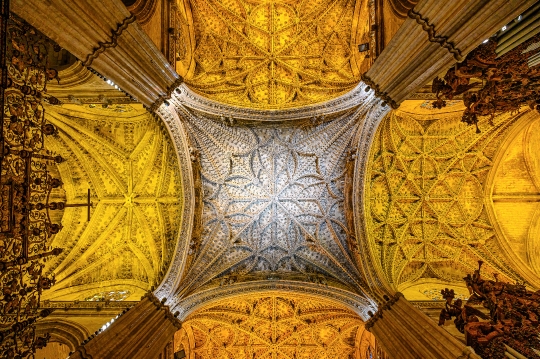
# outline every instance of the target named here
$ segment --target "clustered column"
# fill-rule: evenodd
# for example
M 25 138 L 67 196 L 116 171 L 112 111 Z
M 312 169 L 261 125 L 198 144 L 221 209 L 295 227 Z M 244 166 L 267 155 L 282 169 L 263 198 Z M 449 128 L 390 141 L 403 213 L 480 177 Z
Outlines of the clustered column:
M 453 359 L 460 358 L 481 359 L 472 348 L 466 346 L 457 339 L 440 327 L 430 318 L 416 308 L 398 292 L 392 298 L 385 296 L 386 303 L 380 307 L 378 311 L 366 322 L 366 329 L 373 333 L 390 358 L 410 359 L 425 358 Z
M 170 313 L 168 306 L 164 305 L 165 300 L 161 302 L 151 293 L 147 293 L 139 303 L 124 313 L 109 326 L 106 330 L 87 341 L 77 348 L 74 353 L 70 355 L 69 359 L 103 359 L 126 358 L 141 359 L 158 358 L 172 339 L 175 332 L 181 328 L 181 322 Z

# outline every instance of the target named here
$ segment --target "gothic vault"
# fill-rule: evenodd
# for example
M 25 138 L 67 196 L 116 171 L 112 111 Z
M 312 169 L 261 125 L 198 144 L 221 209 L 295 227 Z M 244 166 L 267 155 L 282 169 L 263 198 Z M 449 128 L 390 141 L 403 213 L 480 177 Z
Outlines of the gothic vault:
M 538 157 L 539 116 L 533 104 L 492 116 L 479 116 L 478 130 L 462 121 L 465 108 L 462 93 L 437 110 L 431 103 L 438 97 L 422 86 L 453 65 L 527 9 L 533 1 L 468 1 L 440 2 L 432 0 L 141 0 L 73 1 L 71 8 L 60 1 L 14 0 L 13 10 L 64 49 L 64 58 L 50 60 L 58 75 L 47 90 L 59 101 L 45 103 L 45 117 L 58 131 L 47 142 L 47 149 L 67 159 L 50 170 L 61 178 L 63 188 L 52 191 L 52 199 L 69 204 L 51 215 L 63 228 L 47 245 L 65 250 L 47 261 L 44 270 L 54 276 L 55 284 L 42 294 L 43 308 L 56 309 L 38 330 L 50 330 L 55 344 L 41 354 L 87 358 L 93 350 L 97 358 L 113 358 L 113 351 L 151 353 L 152 358 L 325 359 L 362 359 L 399 357 L 475 358 L 457 332 L 440 327 L 428 314 L 445 306 L 440 290 L 453 287 L 456 300 L 471 296 L 462 279 L 483 261 L 482 278 L 522 284 L 532 290 L 540 289 L 539 232 L 540 161 Z M 108 341 L 107 333 L 123 339 Z

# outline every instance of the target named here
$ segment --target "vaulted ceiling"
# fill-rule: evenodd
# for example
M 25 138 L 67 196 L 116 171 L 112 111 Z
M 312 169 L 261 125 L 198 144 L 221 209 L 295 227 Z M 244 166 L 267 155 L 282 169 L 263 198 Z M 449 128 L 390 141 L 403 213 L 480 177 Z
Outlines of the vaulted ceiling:
M 359 82 L 361 73 L 368 69 L 370 58 L 365 56 L 369 52 L 359 53 L 357 45 L 370 42 L 369 33 L 371 20 L 367 0 L 273 0 L 259 1 L 233 0 L 229 1 L 209 0 L 191 0 L 187 10 L 179 18 L 181 31 L 185 38 L 189 37 L 194 43 L 185 41 L 178 51 L 180 63 L 186 62 L 185 81 L 195 91 L 217 101 L 239 106 L 266 109 L 275 109 L 297 107 L 334 98 L 349 91 Z
M 363 321 L 353 312 L 332 302 L 305 296 L 285 296 L 275 294 L 259 297 L 243 297 L 228 301 L 223 301 L 209 305 L 193 314 L 183 323 L 182 330 L 175 335 L 176 351 L 184 350 L 187 357 L 206 359 L 216 358 L 259 359 L 267 358 L 278 359 L 300 359 L 369 358 L 368 351 L 375 347 L 372 335 L 364 329 Z
M 62 199 L 70 205 L 87 203 L 87 192 L 89 188 L 92 205 L 89 222 L 87 218 L 87 207 L 66 207 L 61 222 L 63 228 L 49 245 L 64 248 L 63 254 L 47 261 L 47 269 L 56 275 L 56 283 L 52 290 L 45 292 L 45 299 L 66 300 L 122 300 L 130 298 L 137 299 L 152 286 L 160 282 L 171 261 L 178 239 L 179 222 L 178 218 L 183 206 L 181 192 L 178 162 L 169 136 L 160 123 L 137 104 L 127 105 L 112 105 L 106 108 L 100 105 L 64 105 L 60 107 L 48 107 L 46 111 L 47 120 L 58 128 L 58 135 L 48 141 L 48 148 L 67 160 L 57 166 L 65 193 Z
M 300 276 L 301 280 L 331 282 L 355 292 L 361 287 L 361 279 L 348 252 L 348 241 L 351 234 L 346 224 L 343 205 L 344 195 L 344 168 L 356 123 L 351 111 L 329 123 L 289 128 L 258 128 L 230 127 L 218 121 L 196 117 L 184 108 L 185 126 L 200 158 L 203 194 L 202 231 L 199 242 L 195 243 L 189 270 L 184 282 L 184 290 L 188 292 L 213 280 L 219 281 L 228 278 L 245 281 L 246 277 L 263 278 L 270 276 Z
M 533 276 L 525 275 L 522 266 L 513 265 L 503 243 L 504 235 L 497 228 L 490 203 L 484 199 L 490 191 L 492 170 L 498 166 L 499 151 L 514 124 L 533 121 L 538 115 L 531 110 L 516 114 L 505 113 L 495 117 L 491 125 L 488 118 L 480 120 L 481 133 L 476 133 L 474 126 L 467 126 L 461 122 L 463 106 L 461 101 L 453 101 L 443 110 L 434 110 L 429 101 L 408 101 L 398 110 L 387 115 L 377 130 L 369 159 L 368 182 L 365 205 L 369 244 L 384 277 L 393 288 L 404 291 L 415 286 L 414 291 L 425 293 L 426 299 L 431 297 L 431 291 L 438 291 L 448 285 L 463 286 L 462 277 L 478 268 L 478 260 L 484 261 L 487 274 L 497 273 L 504 281 L 526 280 L 529 284 L 538 285 Z M 500 211 L 504 204 L 494 194 L 495 208 Z M 506 207 L 508 215 L 514 218 L 516 212 Z M 516 175 L 504 180 L 515 184 Z M 499 173 L 497 183 L 503 183 Z

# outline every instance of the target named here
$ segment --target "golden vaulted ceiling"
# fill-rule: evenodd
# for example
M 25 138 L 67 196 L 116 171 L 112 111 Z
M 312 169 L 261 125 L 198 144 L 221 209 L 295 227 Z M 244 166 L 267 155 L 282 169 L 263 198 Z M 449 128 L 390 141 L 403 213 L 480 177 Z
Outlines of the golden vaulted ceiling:
M 47 120 L 58 128 L 58 135 L 48 141 L 49 148 L 64 157 L 66 161 L 57 166 L 65 194 L 61 197 L 69 204 L 83 204 L 87 202 L 87 190 L 90 189 L 92 206 L 90 220 L 87 221 L 87 207 L 67 207 L 64 211 L 61 223 L 63 228 L 53 239 L 51 246 L 65 248 L 63 253 L 47 262 L 47 269 L 56 275 L 56 284 L 46 295 L 45 299 L 64 300 L 112 300 L 137 299 L 153 285 L 159 283 L 168 267 L 176 246 L 182 206 L 181 181 L 177 159 L 170 139 L 162 124 L 138 104 L 115 104 L 105 108 L 101 105 L 72 105 L 66 104 L 61 107 L 47 107 L 46 112 Z
M 407 101 L 399 110 L 391 112 L 381 123 L 376 134 L 369 159 L 368 184 L 365 204 L 370 245 L 383 277 L 397 290 L 419 292 L 431 299 L 434 293 L 449 284 L 462 285 L 462 277 L 477 268 L 478 260 L 484 260 L 487 274 L 499 273 L 501 279 L 512 282 L 526 279 L 529 284 L 538 285 L 533 276 L 529 276 L 518 266 L 511 264 L 502 233 L 496 228 L 491 201 L 486 200 L 486 193 L 490 193 L 490 176 L 495 165 L 495 185 L 492 198 L 495 212 L 503 210 L 506 219 L 501 226 L 526 229 L 531 218 L 525 218 L 516 223 L 515 215 L 524 212 L 516 207 L 523 202 L 532 207 L 537 192 L 524 164 L 536 162 L 522 158 L 531 152 L 522 141 L 511 147 L 517 155 L 503 160 L 513 164 L 518 153 L 522 156 L 521 167 L 513 167 L 514 175 L 508 176 L 508 166 L 501 169 L 496 158 L 513 124 L 526 122 L 530 125 L 521 136 L 531 136 L 532 121 L 538 115 L 531 111 L 514 114 L 507 113 L 495 117 L 493 127 L 486 118 L 480 122 L 481 133 L 476 133 L 474 127 L 461 123 L 462 103 L 454 100 L 444 111 L 432 110 L 429 101 Z M 529 195 L 506 193 L 501 187 L 513 187 L 520 177 L 529 177 Z M 515 250 L 524 258 L 526 252 L 524 243 Z M 526 212 L 533 214 L 535 206 Z M 513 240 L 527 242 L 525 238 Z M 533 142 L 526 141 L 528 145 L 534 146 Z M 511 191 L 521 192 L 516 188 Z
M 223 301 L 209 305 L 189 316 L 183 324 L 182 330 L 175 335 L 175 352 L 184 349 L 187 358 L 208 359 L 218 358 L 237 359 L 352 359 L 369 358 L 369 348 L 375 348 L 373 336 L 364 329 L 363 322 L 355 313 L 332 302 L 305 296 L 284 296 L 276 294 L 258 297 L 242 297 L 229 301 Z
M 211 99 L 236 106 L 266 109 L 278 109 L 302 106 L 331 99 L 346 93 L 358 84 L 361 74 L 367 70 L 371 59 L 358 51 L 358 44 L 369 42 L 370 16 L 367 0 L 267 0 L 261 1 L 239 0 L 191 0 L 181 7 L 178 29 L 185 40 L 177 51 L 177 67 L 191 89 Z
M 500 232 L 500 236 L 508 258 L 513 260 L 514 265 L 528 272 L 527 279 L 540 277 L 540 243 L 538 239 L 540 234 L 540 222 L 538 217 L 540 212 L 540 155 L 538 149 L 540 129 L 540 119 L 531 116 L 518 124 L 512 130 L 495 160 L 496 167 L 487 182 L 487 190 L 490 195 L 489 209 L 496 227 Z

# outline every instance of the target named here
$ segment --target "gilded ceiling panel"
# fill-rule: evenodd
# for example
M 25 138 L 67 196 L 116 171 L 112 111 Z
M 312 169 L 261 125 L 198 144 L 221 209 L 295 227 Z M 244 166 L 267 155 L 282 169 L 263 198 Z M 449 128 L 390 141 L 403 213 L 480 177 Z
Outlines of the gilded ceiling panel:
M 316 298 L 273 295 L 256 298 L 237 298 L 233 300 L 212 305 L 190 315 L 184 323 L 182 331 L 175 335 L 175 352 L 184 349 L 186 356 L 202 359 L 224 358 L 247 359 L 303 359 L 368 358 L 369 348 L 373 343 L 371 334 L 364 329 L 362 320 L 353 312 L 329 301 L 322 301 Z
M 496 167 L 489 184 L 490 200 L 490 209 L 502 234 L 500 238 L 519 268 L 531 272 L 527 277 L 537 278 L 540 274 L 540 241 L 538 240 L 540 232 L 540 206 L 540 156 L 538 151 L 540 138 L 540 119 L 532 116 L 521 121 L 505 143 L 501 154 L 496 161 Z
M 75 207 L 66 207 L 62 220 L 63 229 L 54 238 L 50 246 L 64 248 L 64 253 L 48 261 L 47 269 L 56 275 L 56 284 L 45 299 L 66 300 L 123 300 L 129 298 L 139 299 L 140 295 L 161 280 L 171 260 L 176 245 L 182 208 L 181 197 L 181 178 L 173 146 L 166 130 L 139 105 L 118 105 L 107 109 L 90 105 L 65 105 L 61 107 L 48 108 L 46 114 L 48 120 L 58 128 L 58 135 L 49 141 L 49 148 L 68 160 L 58 166 L 68 205 L 79 205 Z M 90 220 L 87 220 L 87 192 L 90 188 L 91 203 Z
M 193 243 L 189 261 L 190 267 L 182 285 L 184 293 L 191 293 L 193 289 L 207 284 L 224 285 L 251 279 L 294 278 L 348 288 L 351 292 L 358 292 L 362 286 L 362 280 L 350 256 L 347 242 L 351 234 L 346 224 L 343 207 L 344 171 L 357 123 L 354 109 L 332 121 L 317 125 L 282 128 L 228 126 L 224 123 L 196 116 L 184 108 L 185 127 L 194 146 L 193 153 L 200 163 L 203 195 L 202 233 L 200 238 Z
M 276 109 L 296 107 L 327 100 L 343 94 L 352 89 L 359 81 L 361 73 L 367 71 L 369 58 L 365 59 L 365 53 L 358 53 L 358 44 L 369 42 L 370 17 L 367 0 L 267 0 L 261 1 L 239 0 L 191 0 L 195 35 L 194 70 L 186 79 L 186 83 L 195 91 L 218 101 L 239 106 L 266 109 Z
M 497 240 L 497 234 L 488 215 L 484 196 L 487 177 L 493 165 L 493 160 L 502 141 L 513 123 L 523 116 L 531 116 L 531 111 L 516 115 L 505 114 L 496 116 L 491 126 L 485 118 L 481 124 L 482 133 L 475 133 L 475 128 L 461 123 L 461 107 L 445 112 L 429 109 L 417 101 L 410 101 L 416 108 L 405 105 L 401 111 L 394 111 L 382 121 L 377 131 L 370 155 L 366 198 L 367 230 L 372 251 L 386 279 L 397 289 L 401 289 L 421 280 L 430 282 L 461 282 L 464 275 L 476 269 L 478 260 L 484 260 L 487 274 L 500 273 L 506 281 L 521 279 L 520 275 L 510 267 Z

